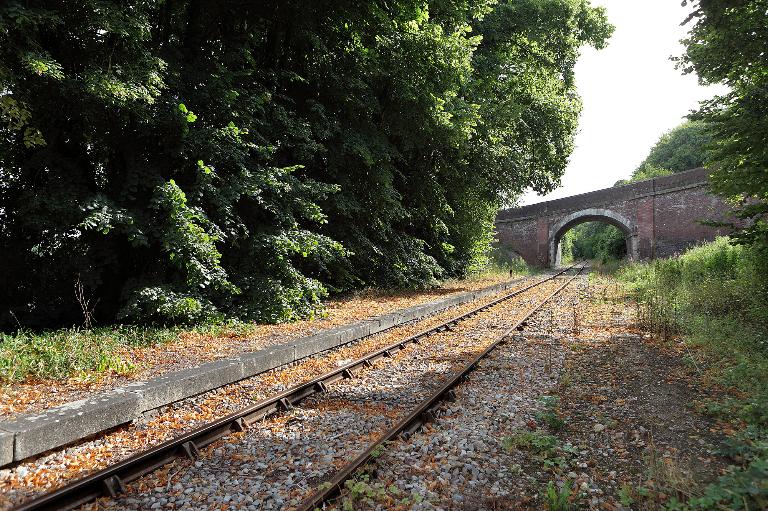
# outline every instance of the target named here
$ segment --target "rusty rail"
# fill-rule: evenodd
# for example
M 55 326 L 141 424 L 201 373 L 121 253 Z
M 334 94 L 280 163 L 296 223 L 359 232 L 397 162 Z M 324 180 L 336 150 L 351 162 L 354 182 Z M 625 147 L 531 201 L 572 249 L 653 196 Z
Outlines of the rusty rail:
M 319 508 L 330 500 L 339 495 L 346 481 L 352 477 L 356 472 L 373 458 L 373 454 L 383 448 L 384 444 L 399 437 L 407 439 L 423 425 L 435 417 L 435 411 L 443 400 L 454 400 L 453 388 L 466 379 L 468 374 L 475 369 L 478 363 L 492 351 L 499 346 L 505 343 L 510 334 L 521 327 L 527 320 L 576 278 L 586 266 L 582 264 L 575 275 L 532 308 L 512 326 L 499 335 L 494 342 L 479 354 L 460 371 L 456 373 L 439 389 L 425 400 L 406 417 L 389 430 L 355 459 L 340 469 L 330 481 L 324 484 L 323 488 L 303 501 L 296 511 L 311 511 Z
M 370 366 L 377 360 L 387 357 L 424 337 L 447 330 L 452 326 L 487 309 L 555 278 L 576 266 L 572 265 L 548 277 L 516 290 L 449 320 L 366 355 L 343 366 L 263 400 L 243 409 L 202 426 L 83 478 L 72 482 L 58 489 L 34 498 L 12 509 L 12 511 L 55 510 L 70 510 L 104 496 L 116 497 L 125 491 L 125 485 L 172 462 L 179 457 L 198 458 L 200 449 L 229 434 L 242 431 L 251 424 L 289 408 L 307 397 L 326 391 L 328 384 L 346 378 L 352 378 L 357 370 Z

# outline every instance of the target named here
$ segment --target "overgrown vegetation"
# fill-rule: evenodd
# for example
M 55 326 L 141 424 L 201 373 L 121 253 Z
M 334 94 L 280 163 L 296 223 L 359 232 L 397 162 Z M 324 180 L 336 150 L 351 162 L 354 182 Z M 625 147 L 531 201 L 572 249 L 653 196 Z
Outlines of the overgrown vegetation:
M 727 84 L 729 92 L 704 102 L 694 118 L 704 121 L 712 138 L 706 165 L 713 170 L 711 181 L 713 190 L 736 204 L 740 217 L 750 220 L 739 227 L 736 237 L 742 243 L 758 243 L 768 248 L 768 153 L 765 149 L 768 130 L 768 33 L 765 29 L 768 0 L 690 0 L 693 9 L 688 21 L 692 22 L 688 37 L 683 42 L 687 51 L 679 60 L 679 67 L 686 73 L 695 73 L 703 84 Z
M 650 151 L 648 155 L 633 172 L 628 179 L 617 181 L 616 186 L 685 171 L 704 166 L 706 159 L 706 149 L 711 141 L 711 136 L 704 121 L 687 121 L 662 135 Z
M 399 0 L 394 2 L 258 1 L 8 1 L 0 7 L 0 288 L 0 329 L 123 323 L 167 325 L 217 322 L 225 318 L 272 322 L 289 321 L 316 313 L 321 299 L 329 293 L 368 286 L 418 288 L 467 274 L 484 264 L 496 208 L 529 187 L 544 193 L 557 185 L 571 152 L 580 106 L 572 71 L 581 45 L 604 46 L 612 30 L 601 8 L 592 8 L 587 0 Z
M 521 256 L 513 252 L 507 250 L 503 247 L 495 245 L 489 253 L 489 262 L 488 267 L 490 271 L 502 273 L 503 272 L 513 275 L 530 275 L 539 271 L 540 269 L 528 266 L 528 265 Z
M 182 327 L 159 327 L 122 325 L 89 329 L 74 328 L 45 331 L 19 330 L 12 334 L 0 333 L 0 382 L 14 382 L 52 378 L 74 378 L 84 380 L 99 378 L 108 373 L 124 374 L 132 372 L 136 368 L 130 353 L 131 349 L 160 344 L 177 340 L 180 335 L 221 336 L 244 336 L 254 331 L 256 324 L 229 321 L 222 323 L 197 326 L 192 330 Z
M 602 222 L 587 222 L 576 226 L 566 232 L 561 241 L 561 256 L 564 263 L 580 260 L 591 260 L 603 263 L 624 258 L 627 251 L 625 235 L 618 227 Z
M 619 272 L 619 277 L 626 282 L 640 305 L 640 320 L 643 326 L 663 337 L 682 334 L 689 345 L 699 348 L 691 354 L 693 363 L 706 368 L 712 376 L 734 390 L 731 397 L 724 396 L 720 402 L 702 404 L 703 409 L 726 420 L 733 420 L 742 433 L 736 436 L 724 452 L 734 461 L 729 473 L 703 490 L 702 494 L 683 502 L 670 502 L 669 509 L 691 510 L 738 509 L 751 510 L 768 508 L 768 254 L 762 245 L 732 245 L 727 238 L 720 238 L 713 242 L 691 249 L 678 258 L 629 265 Z M 695 357 L 705 357 L 697 362 Z
M 163 326 L 131 325 L 116 325 L 92 328 L 67 328 L 47 330 L 19 329 L 12 333 L 0 333 L 0 382 L 17 382 L 26 380 L 74 378 L 85 380 L 99 379 L 108 374 L 125 374 L 140 368 L 134 366 L 132 353 L 133 349 L 176 341 L 181 338 L 199 336 L 213 339 L 236 337 L 241 338 L 253 334 L 259 327 L 257 323 L 234 320 L 228 320 L 195 325 Z M 508 265 L 490 264 L 472 273 L 460 281 L 445 281 L 442 286 L 456 289 L 469 284 L 476 286 L 529 274 L 531 270 L 525 264 L 512 268 Z M 341 301 L 349 297 L 365 298 L 371 296 L 408 295 L 422 292 L 409 290 L 390 291 L 367 288 L 355 290 L 338 297 Z M 325 316 L 324 311 L 317 316 Z
M 566 422 L 559 412 L 559 406 L 560 400 L 558 396 L 542 396 L 541 401 L 544 409 L 536 414 L 537 421 L 547 426 L 551 431 L 556 432 L 562 430 L 565 426 Z
M 401 490 L 394 484 L 387 486 L 379 482 L 370 482 L 371 476 L 367 473 L 357 473 L 355 477 L 347 480 L 344 485 L 344 491 L 340 507 L 342 511 L 353 511 L 364 506 L 373 506 L 383 501 L 390 505 L 409 506 L 417 505 L 423 501 L 422 495 L 416 492 L 408 494 Z

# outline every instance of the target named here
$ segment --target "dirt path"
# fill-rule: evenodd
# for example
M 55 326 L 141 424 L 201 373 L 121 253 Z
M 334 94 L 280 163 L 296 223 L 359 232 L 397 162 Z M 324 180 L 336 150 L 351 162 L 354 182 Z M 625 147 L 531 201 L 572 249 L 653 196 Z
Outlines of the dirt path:
M 566 353 L 565 366 L 555 394 L 560 404 L 554 412 L 563 422 L 539 419 L 537 427 L 558 439 L 559 449 L 554 450 L 554 460 L 542 459 L 540 453 L 528 456 L 529 466 L 545 469 L 533 471 L 529 486 L 538 486 L 541 499 L 532 508 L 544 505 L 554 509 L 555 496 L 570 493 L 564 488 L 571 488 L 569 500 L 583 508 L 610 510 L 661 509 L 676 498 L 681 500 L 721 473 L 727 463 L 717 455 L 717 449 L 724 437 L 718 425 L 695 411 L 694 404 L 710 397 L 687 353 L 674 341 L 659 342 L 635 329 L 633 308 L 616 285 L 607 280 L 588 286 L 578 311 L 572 312 L 576 319 L 576 326 L 570 334 L 558 339 Z M 554 489 L 547 498 L 545 489 L 551 480 Z M 535 488 L 529 487 L 527 493 L 535 494 Z

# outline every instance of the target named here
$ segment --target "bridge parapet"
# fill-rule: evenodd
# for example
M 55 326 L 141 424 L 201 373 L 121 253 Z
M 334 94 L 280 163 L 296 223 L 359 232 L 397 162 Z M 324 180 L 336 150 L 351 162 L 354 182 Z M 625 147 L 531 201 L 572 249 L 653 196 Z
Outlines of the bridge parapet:
M 702 167 L 674 174 L 614 187 L 606 188 L 562 198 L 519 207 L 501 210 L 497 216 L 496 223 L 512 220 L 518 220 L 528 217 L 534 217 L 566 211 L 593 208 L 628 200 L 638 199 L 654 195 L 669 193 L 692 187 L 703 187 L 708 186 L 708 171 Z

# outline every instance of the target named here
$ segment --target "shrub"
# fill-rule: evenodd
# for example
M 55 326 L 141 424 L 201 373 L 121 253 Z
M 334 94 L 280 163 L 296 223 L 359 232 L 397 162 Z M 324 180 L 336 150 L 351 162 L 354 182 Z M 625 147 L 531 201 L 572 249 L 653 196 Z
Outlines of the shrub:
M 147 287 L 134 292 L 129 299 L 127 304 L 117 318 L 166 325 L 185 324 L 191 324 L 211 321 L 220 315 L 213 304 L 201 297 L 194 297 L 175 292 L 165 287 Z
M 721 404 L 710 404 L 709 409 L 714 412 L 727 408 L 731 417 L 745 421 L 749 426 L 750 438 L 738 437 L 731 442 L 730 450 L 738 453 L 729 472 L 705 489 L 703 495 L 684 503 L 675 503 L 676 509 L 765 509 L 768 504 L 768 451 L 765 447 L 768 436 L 768 255 L 762 246 L 732 245 L 727 238 L 719 238 L 713 242 L 696 247 L 675 258 L 628 265 L 619 272 L 639 304 L 639 320 L 643 326 L 659 334 L 682 334 L 688 343 L 699 347 L 708 360 L 710 371 L 723 382 L 740 390 L 744 398 Z

